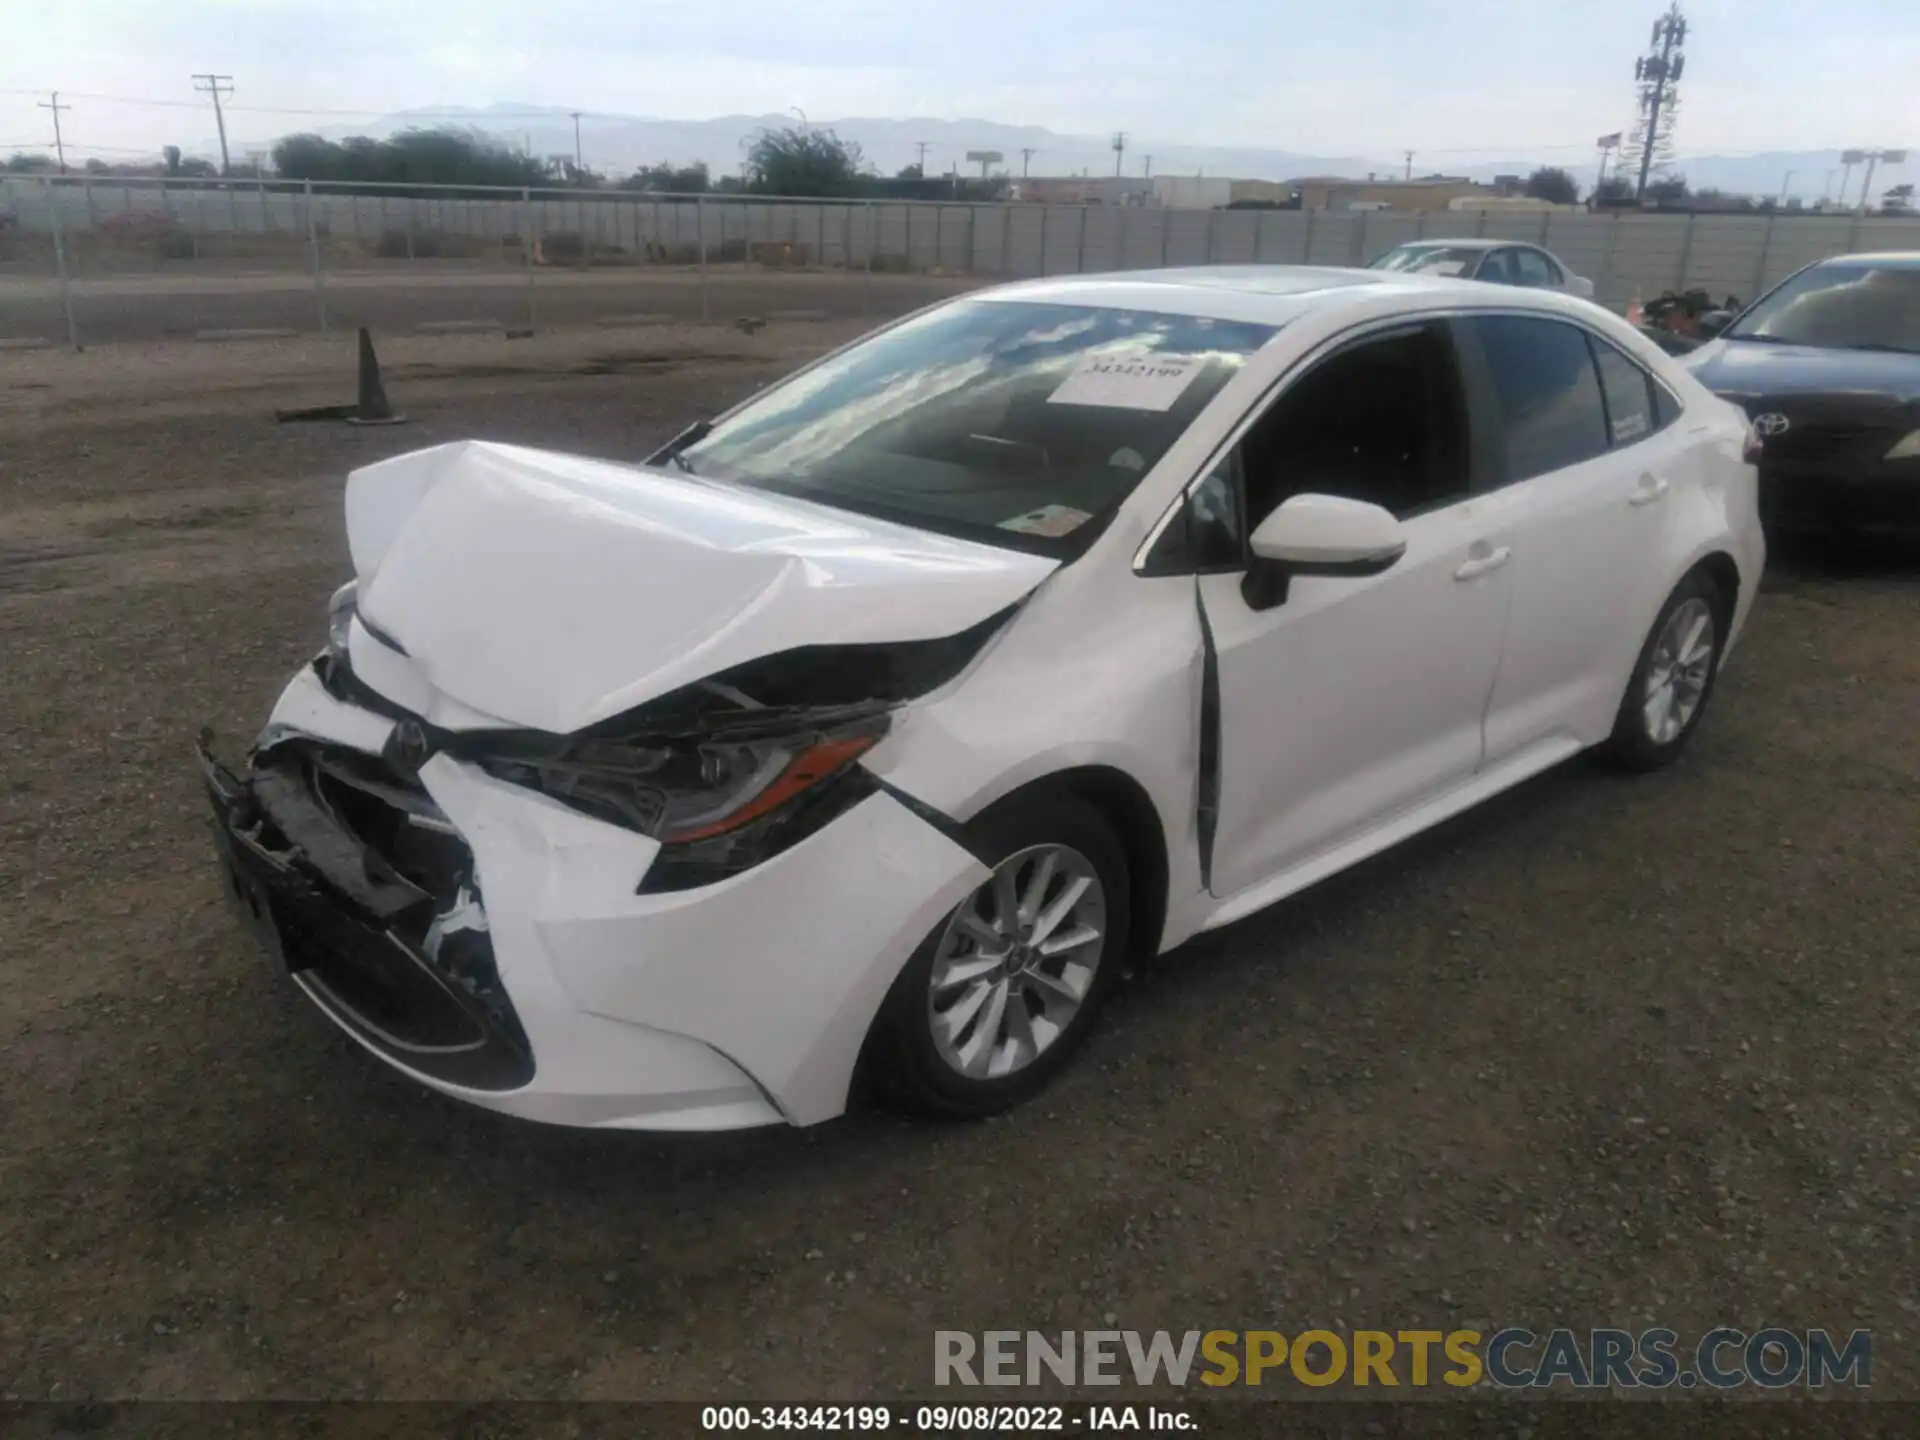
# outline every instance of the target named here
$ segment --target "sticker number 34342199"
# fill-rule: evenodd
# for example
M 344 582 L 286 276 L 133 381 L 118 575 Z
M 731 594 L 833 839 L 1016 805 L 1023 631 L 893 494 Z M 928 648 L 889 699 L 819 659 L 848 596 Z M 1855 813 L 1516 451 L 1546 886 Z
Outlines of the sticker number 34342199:
M 1156 411 L 1168 411 L 1199 372 L 1203 360 L 1192 355 L 1164 355 L 1147 352 L 1119 353 L 1095 353 L 1083 356 L 1062 384 L 1049 397 L 1049 403 Z

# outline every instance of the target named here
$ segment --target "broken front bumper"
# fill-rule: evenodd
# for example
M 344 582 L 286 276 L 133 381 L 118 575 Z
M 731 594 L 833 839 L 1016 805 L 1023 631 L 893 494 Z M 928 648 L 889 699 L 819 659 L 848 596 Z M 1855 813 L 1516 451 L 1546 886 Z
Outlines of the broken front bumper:
M 392 720 L 332 695 L 307 668 L 285 690 L 245 778 L 202 756 L 223 855 L 223 883 L 305 994 L 367 1049 L 436 1089 L 487 1107 L 551 1123 L 649 1129 L 720 1129 L 779 1122 L 810 1124 L 841 1113 L 872 1016 L 915 947 L 987 873 L 976 858 L 887 793 L 872 794 L 787 851 L 716 884 L 655 894 L 638 891 L 660 848 L 652 839 L 594 819 L 439 752 L 406 779 L 381 766 Z
M 469 850 L 421 794 L 417 807 L 403 808 L 354 783 L 350 766 L 330 766 L 321 751 L 291 746 L 256 766 L 246 781 L 220 765 L 203 735 L 199 750 L 228 897 L 273 963 L 335 1021 L 374 1052 L 436 1081 L 486 1092 L 526 1086 L 536 1071 L 528 1040 L 497 973 Z M 396 827 L 421 828 L 423 841 L 409 850 L 411 875 L 403 874 L 353 830 L 344 815 L 385 804 Z

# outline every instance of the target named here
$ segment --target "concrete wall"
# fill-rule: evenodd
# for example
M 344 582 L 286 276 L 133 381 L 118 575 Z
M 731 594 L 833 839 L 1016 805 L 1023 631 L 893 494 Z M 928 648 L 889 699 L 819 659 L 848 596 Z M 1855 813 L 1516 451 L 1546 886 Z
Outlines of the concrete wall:
M 10 178 L 0 182 L 0 214 L 12 217 L 20 244 L 50 234 L 56 205 L 72 268 L 80 274 L 110 258 L 116 228 L 169 227 L 215 254 L 238 237 L 258 237 L 249 256 L 281 247 L 291 263 L 306 263 L 316 237 L 325 267 L 347 267 L 363 255 L 460 254 L 477 263 L 523 263 L 522 234 L 548 238 L 586 234 L 607 257 L 692 263 L 703 239 L 713 263 L 768 242 L 792 245 L 799 260 L 814 267 L 958 272 L 1010 277 L 1175 265 L 1254 262 L 1360 265 L 1405 240 L 1449 236 L 1502 237 L 1542 244 L 1597 285 L 1599 299 L 1617 308 L 1668 289 L 1697 287 L 1750 299 L 1807 262 L 1840 252 L 1920 248 L 1920 218 L 1633 215 L 1267 211 L 896 201 L 839 203 L 709 197 L 705 200 L 562 192 L 480 199 L 285 191 L 199 186 L 138 186 L 106 180 L 57 185 Z

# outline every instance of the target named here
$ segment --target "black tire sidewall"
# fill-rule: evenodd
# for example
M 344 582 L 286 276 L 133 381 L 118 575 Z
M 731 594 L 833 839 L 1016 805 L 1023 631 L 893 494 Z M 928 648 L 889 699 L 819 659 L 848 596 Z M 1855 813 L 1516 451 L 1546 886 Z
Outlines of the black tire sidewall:
M 1616 721 L 1612 744 L 1617 757 L 1633 769 L 1652 770 L 1668 764 L 1683 751 L 1705 715 L 1713 695 L 1728 636 L 1731 604 L 1717 583 L 1702 570 L 1691 571 L 1671 593 L 1650 628 L 1631 675 Z M 1655 743 L 1646 731 L 1642 702 L 1647 678 L 1660 637 L 1674 612 L 1689 599 L 1705 599 L 1712 614 L 1715 628 L 1713 658 L 1698 705 L 1681 732 L 1665 745 Z
M 1031 846 L 1053 843 L 1069 846 L 1088 858 L 1106 891 L 1106 941 L 1094 984 L 1066 1031 L 1036 1060 L 1012 1076 L 977 1081 L 956 1073 L 937 1052 L 926 1002 L 934 956 L 949 918 L 946 914 L 916 950 L 895 981 L 881 1010 L 867 1064 L 872 1081 L 889 1097 L 921 1109 L 954 1116 L 983 1116 L 1003 1110 L 1040 1090 L 1077 1050 L 1128 958 L 1133 908 L 1126 852 L 1100 809 L 1078 795 L 1063 792 L 1018 799 L 995 806 L 966 827 L 966 844 L 989 870 L 1008 856 Z

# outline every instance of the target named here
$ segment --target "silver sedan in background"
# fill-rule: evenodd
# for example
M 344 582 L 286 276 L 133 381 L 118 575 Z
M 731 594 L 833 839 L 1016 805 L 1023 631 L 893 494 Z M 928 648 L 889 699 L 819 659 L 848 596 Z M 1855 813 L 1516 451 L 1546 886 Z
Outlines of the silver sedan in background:
M 1557 290 L 1579 298 L 1592 299 L 1595 292 L 1593 282 L 1572 272 L 1561 260 L 1539 246 L 1502 240 L 1452 238 L 1402 243 L 1371 261 L 1369 268 L 1414 273 L 1422 273 L 1530 288 Z

